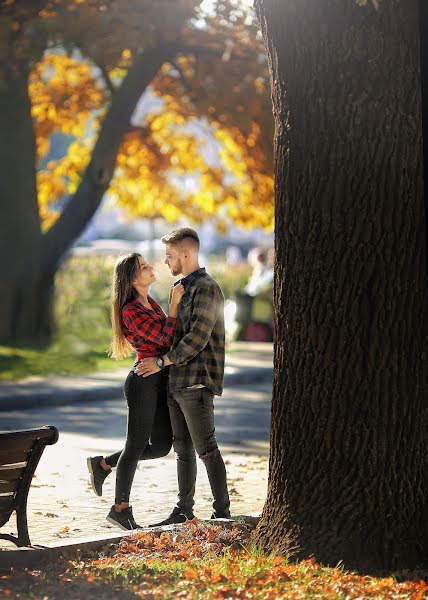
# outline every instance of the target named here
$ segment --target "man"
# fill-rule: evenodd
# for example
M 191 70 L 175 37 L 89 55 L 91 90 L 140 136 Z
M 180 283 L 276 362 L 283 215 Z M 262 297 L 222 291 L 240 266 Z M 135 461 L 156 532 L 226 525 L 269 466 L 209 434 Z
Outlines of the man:
M 138 374 L 146 377 L 170 364 L 168 402 L 171 419 L 174 449 L 177 455 L 178 501 L 170 516 L 155 526 L 179 523 L 194 518 L 193 509 L 197 468 L 196 463 L 195 448 L 205 465 L 214 500 L 212 518 L 230 518 L 229 499 L 224 461 L 216 442 L 214 422 L 214 395 L 221 395 L 223 388 L 225 344 L 224 319 L 224 297 L 220 287 L 199 265 L 198 255 L 200 246 L 198 234 L 191 228 L 181 228 L 163 237 L 162 241 L 166 247 L 166 262 L 173 275 L 184 275 L 180 282 L 184 286 L 185 292 L 180 304 L 172 349 L 162 358 L 144 358 L 135 370 Z

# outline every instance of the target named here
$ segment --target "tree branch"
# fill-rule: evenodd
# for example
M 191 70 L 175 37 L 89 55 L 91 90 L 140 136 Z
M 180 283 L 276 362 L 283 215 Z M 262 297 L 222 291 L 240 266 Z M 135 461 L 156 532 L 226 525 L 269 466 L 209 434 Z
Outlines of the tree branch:
M 112 96 L 115 93 L 116 89 L 105 67 L 100 65 L 98 65 L 103 80 L 105 84 L 107 89 L 111 92 Z
M 105 192 L 108 188 L 114 171 L 117 154 L 124 135 L 128 128 L 131 117 L 139 99 L 144 91 L 151 82 L 164 62 L 174 53 L 177 47 L 166 46 L 146 49 L 129 70 L 121 86 L 115 90 L 109 110 L 102 124 L 90 161 L 77 191 L 67 204 L 58 220 L 43 238 L 43 261 L 45 268 L 51 268 L 57 266 L 65 252 L 80 234 L 99 206 Z
M 231 51 L 229 47 L 219 48 L 206 47 L 201 45 L 196 45 L 194 46 L 181 44 L 177 49 L 177 54 L 192 54 L 196 56 L 201 55 L 216 57 L 216 58 L 230 62 L 248 63 L 248 57 L 239 57 Z
M 180 76 L 180 80 L 181 80 L 185 89 L 191 93 L 192 89 L 188 82 L 188 81 L 183 72 L 181 68 L 176 62 L 176 61 L 170 59 L 169 62 L 174 69 L 178 72 Z

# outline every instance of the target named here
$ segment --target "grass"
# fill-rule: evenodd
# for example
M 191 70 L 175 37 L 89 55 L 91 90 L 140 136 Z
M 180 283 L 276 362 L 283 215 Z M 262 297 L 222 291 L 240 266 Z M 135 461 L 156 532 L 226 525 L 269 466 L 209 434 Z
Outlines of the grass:
M 200 600 L 239 598 L 247 600 L 312 599 L 330 598 L 340 600 L 373 598 L 421 600 L 428 597 L 428 587 L 420 578 L 398 582 L 395 577 L 371 577 L 350 572 L 341 567 L 332 568 L 319 565 L 315 558 L 295 563 L 274 553 L 266 554 L 249 543 L 250 527 L 242 524 L 224 525 L 202 525 L 195 522 L 182 526 L 171 532 L 142 532 L 124 540 L 118 545 L 95 557 L 59 563 L 45 570 L 29 570 L 3 575 L 0 579 L 0 596 L 26 600 L 30 598 L 43 600 L 82 598 L 106 600 L 146 598 Z
M 52 344 L 43 350 L 0 346 L 0 380 L 15 380 L 34 375 L 46 376 L 52 374 L 78 374 L 101 369 L 111 369 L 120 364 L 108 358 L 107 351 L 110 341 L 109 292 L 111 274 L 114 262 L 111 257 L 71 257 L 57 274 L 55 285 L 55 318 L 57 330 Z
M 134 357 L 118 362 L 114 361 L 107 356 L 111 333 L 109 309 L 110 285 L 115 259 L 111 256 L 71 256 L 57 274 L 55 285 L 55 318 L 57 329 L 52 345 L 42 350 L 0 346 L 0 381 L 15 381 L 30 376 L 48 376 L 52 374 L 82 374 L 99 370 L 131 365 Z M 244 285 L 249 275 L 248 267 L 227 268 L 222 261 L 217 260 L 210 263 L 209 272 L 221 283 L 226 296 L 233 296 L 235 290 Z M 166 310 L 169 287 L 174 280 L 165 265 L 156 265 L 157 283 L 153 288 L 153 292 Z

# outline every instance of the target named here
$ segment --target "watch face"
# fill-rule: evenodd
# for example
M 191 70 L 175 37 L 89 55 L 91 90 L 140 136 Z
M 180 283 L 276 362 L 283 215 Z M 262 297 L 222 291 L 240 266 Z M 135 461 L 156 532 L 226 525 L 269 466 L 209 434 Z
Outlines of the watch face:
M 157 358 L 156 361 L 159 368 L 162 368 L 164 363 L 163 359 L 161 358 Z

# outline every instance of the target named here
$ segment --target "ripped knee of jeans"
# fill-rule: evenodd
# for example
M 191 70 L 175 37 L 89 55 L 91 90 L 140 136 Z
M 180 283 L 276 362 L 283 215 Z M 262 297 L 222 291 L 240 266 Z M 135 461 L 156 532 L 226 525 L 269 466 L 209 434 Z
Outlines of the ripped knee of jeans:
M 203 454 L 199 454 L 199 458 L 204 461 L 207 460 L 213 460 L 217 459 L 220 454 L 218 447 L 217 447 L 212 450 L 208 451 Z
M 182 457 L 186 457 L 195 456 L 195 450 L 193 446 L 182 442 L 177 440 L 173 440 L 173 444 L 174 450 L 176 454 Z

